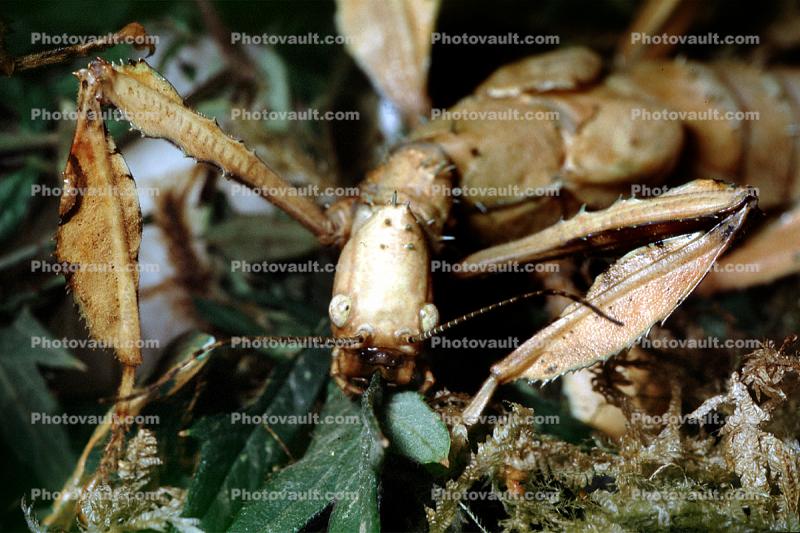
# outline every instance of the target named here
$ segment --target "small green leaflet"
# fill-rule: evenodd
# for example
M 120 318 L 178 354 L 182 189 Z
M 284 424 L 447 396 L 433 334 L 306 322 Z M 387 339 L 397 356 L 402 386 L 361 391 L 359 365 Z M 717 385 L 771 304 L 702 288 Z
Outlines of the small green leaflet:
M 333 503 L 334 507 L 328 526 L 329 531 L 360 532 L 380 531 L 378 478 L 384 454 L 384 440 L 381 436 L 373 411 L 380 392 L 379 380 L 376 376 L 361 400 L 361 406 L 347 398 L 335 384 L 329 384 L 327 399 L 308 451 L 301 460 L 272 476 L 258 493 L 263 498 L 246 504 L 229 531 L 260 533 L 297 531 Z
M 255 404 L 248 409 L 244 414 L 265 418 L 286 419 L 288 423 L 270 423 L 271 434 L 260 424 L 233 423 L 232 415 L 220 415 L 200 420 L 187 434 L 202 440 L 200 462 L 189 489 L 184 515 L 202 518 L 203 529 L 217 531 L 226 529 L 241 506 L 242 498 L 234 498 L 234 491 L 256 491 L 273 467 L 284 463 L 287 458 L 276 436 L 290 448 L 307 425 L 288 422 L 293 417 L 308 417 L 328 375 L 329 357 L 321 350 L 305 350 L 294 360 L 285 363 L 274 372 L 270 385 Z
M 51 489 L 58 488 L 69 475 L 76 461 L 76 456 L 69 447 L 66 431 L 59 424 L 32 423 L 32 415 L 37 414 L 55 415 L 59 411 L 57 403 L 50 393 L 37 365 L 55 368 L 84 369 L 84 365 L 67 351 L 60 348 L 45 348 L 32 345 L 35 340 L 51 339 L 51 334 L 24 308 L 15 321 L 0 331 L 0 433 L 10 449 L 15 451 L 20 461 L 29 466 L 37 481 Z
M 388 401 L 383 414 L 383 426 L 390 441 L 393 450 L 421 464 L 432 463 L 446 464 L 450 447 L 450 436 L 447 428 L 439 416 L 431 410 L 419 393 L 409 391 L 397 393 L 391 396 Z

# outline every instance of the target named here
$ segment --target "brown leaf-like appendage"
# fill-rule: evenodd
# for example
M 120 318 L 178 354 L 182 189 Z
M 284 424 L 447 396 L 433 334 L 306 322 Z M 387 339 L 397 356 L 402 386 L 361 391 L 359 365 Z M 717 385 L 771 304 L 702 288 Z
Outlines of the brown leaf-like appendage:
M 135 184 L 122 157 L 105 131 L 95 84 L 86 70 L 77 73 L 82 85 L 79 94 L 79 116 L 72 146 L 64 174 L 64 187 L 59 210 L 60 222 L 56 237 L 57 243 L 55 253 L 59 261 L 68 265 L 68 283 L 93 338 L 113 348 L 120 361 L 131 367 L 141 363 L 141 338 L 138 310 L 138 254 L 141 237 L 141 216 Z
M 110 103 L 124 112 L 131 125 L 147 136 L 170 140 L 187 154 L 197 160 L 211 163 L 221 168 L 227 176 L 240 181 L 283 210 L 323 241 L 331 239 L 332 225 L 323 212 L 310 197 L 305 196 L 281 178 L 241 142 L 225 134 L 214 121 L 199 114 L 186 107 L 177 91 L 144 61 L 118 66 L 97 58 L 90 66 L 91 75 L 101 82 L 100 96 L 103 102 Z
M 719 255 L 726 249 L 749 210 L 750 204 L 745 204 L 742 208 L 722 221 L 708 232 L 683 235 L 636 249 L 622 258 L 597 279 L 585 298 L 613 317 L 623 322 L 623 326 L 612 323 L 585 306 L 574 304 L 565 309 L 560 318 L 527 341 L 505 359 L 492 367 L 492 375 L 501 383 L 520 378 L 532 380 L 550 380 L 570 371 L 585 367 L 609 357 L 630 346 L 657 322 L 665 320 L 703 278 Z
M 347 46 L 350 52 L 369 77 L 378 90 L 408 116 L 415 116 L 428 113 L 430 105 L 427 94 L 427 78 L 433 30 L 439 6 L 439 0 L 337 0 L 337 12 L 336 21 L 339 32 L 348 39 Z

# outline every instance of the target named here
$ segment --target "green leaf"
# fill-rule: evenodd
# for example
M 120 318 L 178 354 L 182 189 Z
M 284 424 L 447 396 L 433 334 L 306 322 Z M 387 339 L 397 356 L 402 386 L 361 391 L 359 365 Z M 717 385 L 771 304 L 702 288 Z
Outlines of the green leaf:
M 15 292 L 9 295 L 0 302 L 0 314 L 8 316 L 15 316 L 24 306 L 36 306 L 37 301 L 46 297 L 46 292 L 52 289 L 65 286 L 66 281 L 63 275 L 58 275 L 45 280 L 42 284 L 34 288 Z
M 376 403 L 380 402 L 381 392 L 379 374 L 375 373 L 369 387 L 362 396 L 361 414 L 363 426 L 360 437 L 360 456 L 355 465 L 351 465 L 349 479 L 339 478 L 343 485 L 348 487 L 349 497 L 343 499 L 337 503 L 329 520 L 328 531 L 332 533 L 337 532 L 348 533 L 354 531 L 364 532 L 369 531 L 380 531 L 380 520 L 378 508 L 378 476 L 383 458 L 383 438 L 374 412 Z
M 51 338 L 49 333 L 27 310 L 23 310 L 12 324 L 0 330 L 0 427 L 0 431 L 7 445 L 31 471 L 38 482 L 50 488 L 58 487 L 70 473 L 76 458 L 69 446 L 66 432 L 62 425 L 44 423 L 43 415 L 56 415 L 59 411 L 57 403 L 50 393 L 36 365 L 58 368 L 84 369 L 83 364 L 62 348 L 41 347 L 34 344 Z M 40 418 L 33 424 L 33 416 Z
M 448 430 L 441 419 L 425 402 L 421 395 L 415 392 L 402 392 L 393 395 L 389 400 L 383 416 L 384 427 L 394 450 L 419 463 L 444 463 L 447 459 L 450 447 L 450 438 Z
M 33 166 L 27 166 L 0 179 L 0 241 L 5 240 L 17 230 L 25 215 L 32 197 L 31 188 L 38 178 L 38 172 Z
M 384 455 L 382 441 L 372 410 L 378 391 L 378 383 L 375 377 L 368 391 L 363 395 L 361 408 L 353 402 L 333 383 L 329 384 L 327 400 L 308 451 L 301 460 L 272 476 L 259 493 L 263 498 L 248 504 L 242 509 L 230 530 L 234 532 L 278 532 L 297 531 L 333 503 L 334 507 L 329 526 L 331 531 L 379 531 L 378 490 L 378 475 Z
M 55 244 L 50 236 L 46 241 L 38 242 L 18 247 L 6 253 L 0 257 L 0 270 L 11 268 L 40 254 L 45 253 L 52 254 L 55 248 Z
M 314 236 L 301 226 L 287 217 L 270 215 L 237 215 L 209 229 L 205 237 L 208 244 L 217 248 L 226 256 L 240 261 L 251 262 L 267 261 L 268 262 L 285 260 L 305 255 L 318 248 L 318 243 Z M 285 272 L 292 273 L 288 268 Z M 293 265 L 282 265 L 286 267 Z
M 189 435 L 202 440 L 200 462 L 189 489 L 184 514 L 201 518 L 204 529 L 211 531 L 225 530 L 242 505 L 241 499 L 232 497 L 235 490 L 255 492 L 274 466 L 284 463 L 288 459 L 281 445 L 291 447 L 304 432 L 314 403 L 328 375 L 329 359 L 320 350 L 306 350 L 274 372 L 271 383 L 259 400 L 243 414 L 269 420 L 270 433 L 263 424 L 249 424 L 233 421 L 231 415 L 221 415 L 204 419 L 190 429 Z

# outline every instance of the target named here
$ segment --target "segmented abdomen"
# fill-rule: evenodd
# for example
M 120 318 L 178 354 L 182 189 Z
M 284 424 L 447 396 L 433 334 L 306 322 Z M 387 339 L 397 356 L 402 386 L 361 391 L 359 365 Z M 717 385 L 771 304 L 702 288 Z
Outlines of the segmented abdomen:
M 676 112 L 688 130 L 687 154 L 697 177 L 721 177 L 758 187 L 761 207 L 773 207 L 800 197 L 800 149 L 797 130 L 800 119 L 800 73 L 795 69 L 764 70 L 739 62 L 722 62 L 707 64 L 675 60 L 671 61 L 647 61 L 632 66 L 627 72 L 610 75 L 605 83 L 619 93 L 639 97 L 654 105 Z

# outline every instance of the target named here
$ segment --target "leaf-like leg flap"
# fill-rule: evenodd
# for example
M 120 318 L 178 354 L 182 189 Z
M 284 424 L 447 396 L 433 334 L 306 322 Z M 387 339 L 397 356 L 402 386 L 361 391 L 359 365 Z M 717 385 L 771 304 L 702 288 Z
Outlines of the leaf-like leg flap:
M 237 179 L 286 212 L 326 244 L 334 240 L 334 228 L 322 209 L 310 198 L 281 178 L 240 141 L 226 135 L 214 121 L 187 108 L 176 90 L 144 61 L 120 66 L 98 59 L 90 64 L 91 82 L 99 85 L 99 94 L 104 101 L 112 104 L 124 112 L 131 124 L 145 135 L 169 140 L 179 147 L 188 155 L 199 161 L 209 162 L 221 168 L 226 175 Z
M 78 100 L 79 114 L 75 135 L 64 174 L 64 188 L 60 205 L 60 221 L 56 237 L 56 257 L 65 265 L 69 286 L 94 339 L 113 347 L 120 361 L 130 367 L 141 363 L 141 338 L 138 309 L 138 254 L 141 237 L 141 217 L 135 184 L 123 159 L 106 133 L 99 102 L 85 70 L 77 74 L 81 82 Z
M 698 289 L 703 295 L 727 290 L 740 289 L 769 283 L 782 277 L 800 272 L 800 204 L 782 214 L 759 231 L 751 236 L 733 251 L 721 258 Z
M 351 55 L 361 67 L 378 90 L 407 116 L 412 119 L 430 112 L 430 103 L 427 93 L 427 77 L 434 29 L 440 4 L 440 0 L 385 0 L 378 2 L 367 0 L 337 0 L 336 26 L 341 34 L 347 38 L 346 44 Z
M 596 252 L 638 245 L 671 236 L 709 228 L 715 219 L 727 216 L 754 202 L 757 198 L 754 190 L 712 180 L 695 180 L 654 198 L 621 200 L 606 209 L 592 212 L 583 211 L 575 216 L 527 237 L 482 250 L 467 257 L 454 272 L 463 278 L 496 271 L 500 265 L 544 261 L 584 251 Z
M 521 346 L 508 357 L 493 367 L 492 373 L 504 382 L 521 377 L 533 380 L 549 380 L 569 371 L 585 367 L 607 358 L 629 347 L 656 323 L 665 320 L 680 303 L 686 298 L 707 273 L 716 259 L 727 247 L 749 210 L 746 206 L 728 217 L 708 232 L 683 235 L 636 249 L 620 259 L 598 278 L 585 297 L 605 312 L 623 322 L 623 326 L 613 324 L 584 306 L 574 304 L 567 307 L 557 320 Z
M 606 313 L 623 322 L 622 326 L 612 323 L 581 304 L 573 304 L 566 308 L 558 319 L 531 338 L 491 368 L 491 375 L 478 395 L 464 412 L 465 423 L 472 423 L 480 413 L 497 385 L 522 378 L 534 381 L 549 381 L 565 373 L 583 368 L 607 359 L 632 345 L 657 322 L 663 322 L 700 282 L 718 257 L 729 245 L 735 233 L 741 226 L 752 204 L 747 203 L 706 233 L 699 232 L 678 236 L 633 250 L 619 260 L 598 278 L 587 293 L 586 299 Z

